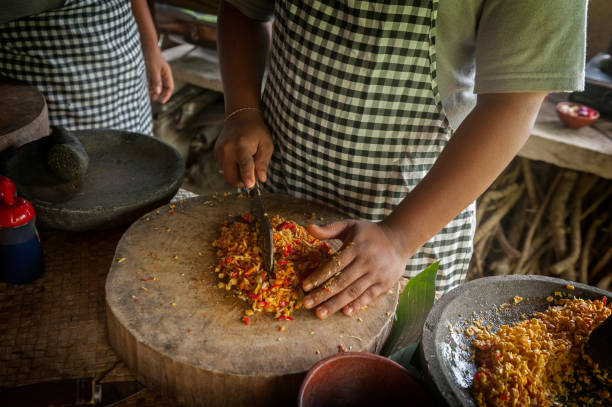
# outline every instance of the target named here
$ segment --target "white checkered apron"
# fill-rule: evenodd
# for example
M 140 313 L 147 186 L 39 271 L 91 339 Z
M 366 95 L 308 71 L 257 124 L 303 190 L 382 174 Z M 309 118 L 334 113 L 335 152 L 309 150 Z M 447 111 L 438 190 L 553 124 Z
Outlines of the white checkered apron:
M 45 96 L 48 106 L 51 125 L 59 125 L 71 130 L 102 128 L 118 129 L 151 135 L 152 129 L 151 107 L 148 93 L 145 67 L 136 23 L 132 14 L 129 0 L 68 0 L 62 7 L 0 25 L 0 75 L 36 86 Z
M 402 0 L 381 2 L 352 0 L 332 1 L 276 1 L 269 72 L 263 97 L 265 116 L 274 138 L 275 146 L 269 176 L 271 188 L 333 206 L 353 218 L 379 221 L 392 211 L 428 172 L 451 136 L 451 131 L 441 105 L 436 78 L 435 35 L 437 0 L 411 1 Z M 464 281 L 472 251 L 476 207 L 472 204 L 422 247 L 409 261 L 405 276 L 413 276 L 436 260 L 441 260 L 436 290 L 444 291 Z

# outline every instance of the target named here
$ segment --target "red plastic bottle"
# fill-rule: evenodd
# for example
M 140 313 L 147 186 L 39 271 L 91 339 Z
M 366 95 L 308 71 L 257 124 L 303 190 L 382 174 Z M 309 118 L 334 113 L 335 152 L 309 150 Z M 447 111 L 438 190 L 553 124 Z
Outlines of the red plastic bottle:
M 32 205 L 24 199 L 16 196 L 16 188 L 10 179 L 0 175 L 0 280 L 12 284 L 23 284 L 31 282 L 41 276 L 44 270 L 44 265 L 40 240 L 35 225 L 35 211 Z

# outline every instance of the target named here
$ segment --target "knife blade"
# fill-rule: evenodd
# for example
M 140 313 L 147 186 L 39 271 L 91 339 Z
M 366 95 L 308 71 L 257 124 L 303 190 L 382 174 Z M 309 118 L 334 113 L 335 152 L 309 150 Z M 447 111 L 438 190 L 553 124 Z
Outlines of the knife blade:
M 256 223 L 258 242 L 266 272 L 272 275 L 274 272 L 274 261 L 273 230 L 267 213 L 263 205 L 262 190 L 260 183 L 257 180 L 254 186 L 249 192 L 249 195 L 251 199 L 251 212 Z

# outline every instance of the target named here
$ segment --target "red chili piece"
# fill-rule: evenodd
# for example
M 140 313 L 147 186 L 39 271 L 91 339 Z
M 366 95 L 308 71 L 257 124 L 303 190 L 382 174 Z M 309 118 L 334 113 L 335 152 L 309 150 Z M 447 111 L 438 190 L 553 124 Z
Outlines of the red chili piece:
M 286 229 L 295 230 L 295 225 L 288 221 L 284 221 L 278 226 L 278 230 L 282 230 Z
M 249 318 L 247 317 L 243 317 L 243 320 L 246 326 L 247 325 L 248 327 L 249 323 Z

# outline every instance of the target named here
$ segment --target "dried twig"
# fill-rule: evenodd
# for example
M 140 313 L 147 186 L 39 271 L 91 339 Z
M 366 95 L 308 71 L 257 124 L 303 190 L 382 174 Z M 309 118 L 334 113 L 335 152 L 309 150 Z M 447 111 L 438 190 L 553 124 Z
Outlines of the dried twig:
M 519 270 L 518 263 L 514 271 L 514 274 L 529 274 L 528 268 L 531 263 L 531 265 L 535 264 L 535 258 L 540 257 L 548 250 L 552 247 L 552 242 L 549 242 L 551 235 L 550 230 L 545 230 L 540 233 L 534 236 L 530 246 L 530 250 L 531 254 L 525 259 L 524 264 Z
M 493 229 L 484 236 L 480 240 L 475 246 L 474 251 L 474 256 L 476 264 L 477 272 L 483 275 L 483 264 L 487 254 L 490 250 L 492 238 L 494 234 L 495 230 L 500 225 L 495 225 Z
M 521 251 L 521 255 L 515 269 L 520 270 L 530 254 L 531 250 L 531 245 L 532 241 L 535 231 L 538 226 L 546 208 L 551 198 L 554 191 L 559 183 L 561 179 L 561 174 L 558 174 L 553 181 L 543 201 L 538 210 L 534 219 L 531 224 L 523 243 L 523 247 Z
M 490 209 L 489 206 L 493 201 L 500 200 L 506 197 L 515 193 L 519 189 L 519 185 L 514 183 L 500 190 L 490 190 L 485 193 L 482 197 L 477 206 L 477 210 L 476 221 L 478 225 L 486 212 Z
M 574 265 L 574 264 L 571 265 L 565 268 L 561 275 L 561 279 L 562 278 L 569 281 L 575 281 L 576 279 L 576 271 Z
M 584 244 L 581 252 L 580 273 L 580 282 L 588 284 L 588 267 L 591 247 L 596 235 L 596 233 L 602 223 L 607 219 L 608 215 L 609 214 L 605 213 L 593 221 L 588 230 L 586 236 Z
M 607 264 L 612 258 L 612 247 L 609 247 L 604 253 L 604 254 L 589 273 L 589 280 L 593 280 L 596 278 L 600 271 L 604 269 L 604 268 Z M 612 275 L 612 272 L 609 272 L 608 275 Z
M 608 290 L 612 283 L 612 273 L 610 273 L 605 276 L 597 283 L 597 287 L 599 288 Z
M 520 243 L 522 235 L 528 220 L 528 217 L 526 216 L 528 201 L 527 199 L 521 199 L 509 217 L 508 223 L 510 229 L 508 233 L 508 240 L 510 244 L 514 247 L 518 247 Z
M 510 210 L 522 195 L 524 191 L 524 186 L 521 186 L 516 193 L 507 200 L 500 208 L 495 211 L 487 221 L 482 224 L 476 233 L 474 240 L 475 244 L 492 230 L 494 226 L 498 225 L 500 221 Z
M 520 257 L 520 252 L 509 243 L 503 231 L 503 227 L 498 227 L 496 230 L 496 236 L 498 243 L 499 241 L 500 246 L 507 256 L 512 258 L 516 258 Z
M 538 206 L 538 201 L 539 201 L 536 189 L 532 171 L 531 170 L 530 160 L 525 158 L 521 158 L 521 165 L 523 176 L 525 183 L 527 191 L 528 196 L 532 207 L 535 208 Z
M 520 273 L 517 270 L 517 274 L 539 274 L 540 269 L 539 264 L 540 258 L 547 252 L 552 248 L 552 242 L 548 242 L 537 250 L 526 263 L 526 264 L 520 272 Z
M 580 217 L 582 210 L 582 199 L 595 184 L 596 178 L 590 174 L 583 174 L 580 178 L 579 186 L 575 189 L 571 210 L 570 220 L 571 232 L 571 252 L 567 257 L 548 268 L 550 272 L 557 275 L 561 274 L 564 270 L 570 273 L 564 277 L 568 279 L 575 280 L 575 271 L 574 266 L 580 256 L 581 242 L 581 232 Z
M 511 263 L 510 259 L 506 258 L 500 260 L 491 262 L 489 265 L 489 269 L 493 275 L 503 275 L 510 274 L 511 269 Z
M 562 177 L 561 182 L 551 202 L 550 215 L 552 231 L 553 231 L 553 240 L 555 252 L 558 259 L 562 258 L 566 255 L 567 247 L 566 241 L 565 220 L 567 214 L 566 203 L 571 193 L 578 175 L 576 172 L 567 170 L 562 172 Z
M 512 162 L 496 179 L 493 183 L 489 189 L 491 190 L 495 190 L 499 188 L 502 188 L 508 184 L 511 184 L 515 182 L 520 172 L 520 166 Z
M 581 216 L 581 220 L 585 219 L 588 216 L 598 208 L 600 204 L 606 200 L 612 193 L 612 188 L 608 188 L 599 198 L 592 203 L 590 207 L 583 212 Z

